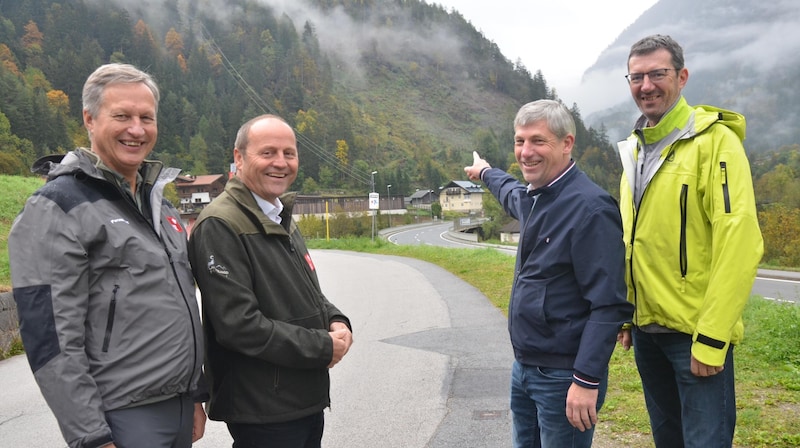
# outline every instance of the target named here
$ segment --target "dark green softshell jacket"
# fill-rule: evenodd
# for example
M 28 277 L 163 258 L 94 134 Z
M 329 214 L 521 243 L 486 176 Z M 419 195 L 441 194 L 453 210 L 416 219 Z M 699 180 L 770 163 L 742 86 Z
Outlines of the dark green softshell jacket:
M 190 240 L 190 259 L 202 298 L 205 339 L 207 343 L 205 368 L 210 385 L 211 398 L 207 410 L 210 419 L 239 423 L 268 423 L 295 420 L 321 411 L 330 404 L 328 367 L 333 355 L 332 343 L 328 331 L 331 322 L 340 321 L 349 325 L 348 319 L 326 299 L 320 288 L 314 265 L 292 216 L 293 193 L 280 198 L 285 207 L 282 213 L 283 225 L 275 224 L 259 208 L 251 193 L 237 177 L 228 182 L 224 192 L 203 210 L 193 229 Z

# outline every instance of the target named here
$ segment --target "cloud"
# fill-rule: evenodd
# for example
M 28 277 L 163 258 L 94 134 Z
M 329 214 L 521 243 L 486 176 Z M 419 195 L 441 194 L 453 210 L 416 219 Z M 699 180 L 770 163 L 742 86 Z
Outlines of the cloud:
M 395 62 L 408 60 L 401 56 L 413 52 L 437 60 L 445 59 L 451 62 L 460 55 L 461 42 L 441 26 L 420 34 L 418 25 L 412 30 L 409 26 L 412 17 L 407 12 L 395 7 L 393 11 L 380 17 L 367 16 L 354 20 L 339 6 L 327 11 L 322 11 L 302 1 L 290 0 L 259 0 L 259 4 L 270 9 L 278 19 L 286 15 L 300 33 L 307 22 L 313 26 L 322 50 L 334 56 L 349 69 L 358 72 L 360 61 L 364 54 L 375 50 L 385 59 Z M 171 27 L 178 29 L 192 21 L 188 11 L 196 10 L 218 21 L 223 25 L 242 12 L 241 8 L 225 0 L 178 0 L 176 8 L 185 23 L 164 23 L 166 17 L 161 0 L 110 0 L 115 4 L 143 16 L 147 23 L 165 30 Z M 99 5 L 106 5 L 108 0 L 90 0 Z M 386 8 L 392 8 L 391 3 L 387 3 Z

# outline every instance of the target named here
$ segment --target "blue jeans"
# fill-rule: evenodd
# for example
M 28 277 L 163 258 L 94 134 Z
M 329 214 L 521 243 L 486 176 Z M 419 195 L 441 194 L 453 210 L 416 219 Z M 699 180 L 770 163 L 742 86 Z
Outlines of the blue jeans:
M 655 445 L 659 448 L 731 448 L 736 418 L 733 352 L 733 345 L 729 347 L 723 371 L 711 377 L 697 377 L 690 372 L 692 336 L 681 333 L 646 333 L 634 327 L 633 338 L 635 358 L 641 379 Z
M 566 401 L 567 393 L 572 383 L 573 370 L 543 368 L 527 366 L 515 361 L 512 369 L 510 407 L 513 414 L 513 448 L 587 448 L 591 446 L 594 428 L 581 432 L 570 424 L 566 416 Z M 604 400 L 607 387 L 607 373 L 600 383 L 596 408 L 599 412 Z

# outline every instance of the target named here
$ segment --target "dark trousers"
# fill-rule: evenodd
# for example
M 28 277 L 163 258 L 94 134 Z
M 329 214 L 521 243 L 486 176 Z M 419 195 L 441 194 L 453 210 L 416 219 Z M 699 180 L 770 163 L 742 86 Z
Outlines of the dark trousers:
M 105 413 L 106 420 L 111 428 L 113 440 L 117 448 L 190 448 L 192 444 L 192 439 L 194 404 L 191 398 L 184 396 L 179 396 L 163 401 L 151 404 L 129 408 L 109 411 Z
M 324 425 L 324 412 L 319 413 L 303 418 L 286 422 L 262 424 L 249 424 L 231 423 L 227 424 L 229 431 L 234 440 L 232 448 L 320 448 Z

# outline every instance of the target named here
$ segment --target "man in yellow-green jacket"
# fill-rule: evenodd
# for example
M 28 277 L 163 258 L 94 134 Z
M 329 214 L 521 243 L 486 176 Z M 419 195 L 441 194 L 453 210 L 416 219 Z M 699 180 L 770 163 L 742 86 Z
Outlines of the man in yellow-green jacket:
M 736 113 L 708 106 L 689 106 L 681 94 L 689 75 L 680 45 L 668 36 L 656 35 L 644 38 L 632 46 L 628 61 L 628 80 L 633 98 L 642 113 L 629 139 L 618 143 L 623 169 L 620 192 L 620 203 L 626 249 L 628 298 L 636 307 L 631 331 L 622 331 L 620 341 L 627 348 L 633 343 L 656 447 L 731 447 L 736 419 L 733 348 L 743 338 L 742 312 L 747 302 L 763 251 L 763 244 L 758 223 L 749 164 L 742 143 L 745 136 L 745 118 Z

